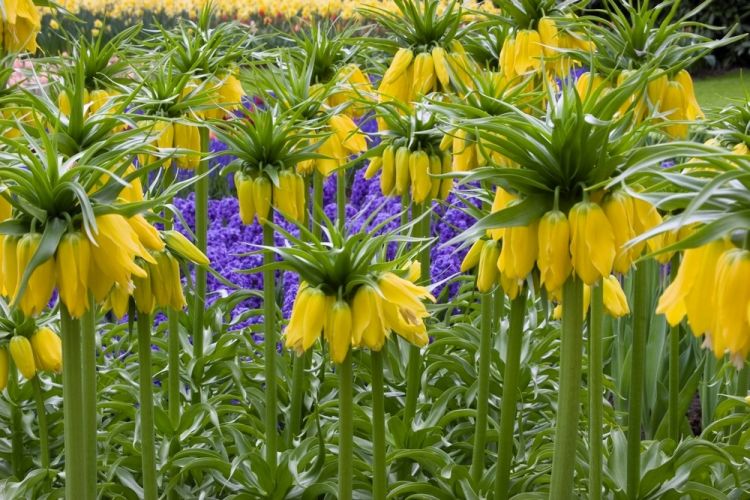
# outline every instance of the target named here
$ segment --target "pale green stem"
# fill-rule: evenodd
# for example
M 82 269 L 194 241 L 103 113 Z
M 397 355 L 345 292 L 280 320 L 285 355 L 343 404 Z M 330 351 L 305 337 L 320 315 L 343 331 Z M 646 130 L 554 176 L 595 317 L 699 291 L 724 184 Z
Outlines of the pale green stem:
M 32 379 L 32 382 L 37 412 L 37 418 L 39 437 L 40 455 L 40 461 L 42 469 L 49 469 L 50 465 L 49 438 L 48 420 L 45 405 L 44 395 L 42 390 L 40 381 L 38 375 Z
M 372 396 L 373 400 L 372 409 L 373 431 L 372 439 L 373 453 L 373 500 L 385 500 L 387 493 L 387 471 L 385 458 L 386 454 L 385 445 L 386 441 L 385 426 L 384 393 L 383 362 L 387 345 L 380 351 L 371 351 L 372 384 Z
M 575 276 L 570 276 L 563 287 L 563 307 L 558 398 L 558 409 L 556 425 L 550 491 L 550 498 L 559 499 L 573 499 L 574 478 L 580 409 L 581 363 L 583 343 L 582 290 L 583 283 Z
M 736 381 L 735 394 L 744 399 L 748 394 L 748 379 L 750 376 L 750 371 L 746 362 L 741 370 L 737 371 L 736 375 L 737 377 Z M 739 444 L 740 439 L 743 426 L 742 424 L 732 426 L 731 432 L 732 436 L 730 442 L 735 445 Z M 738 413 L 747 413 L 744 405 L 738 408 Z
M 338 365 L 339 375 L 339 438 L 338 461 L 338 500 L 351 500 L 353 491 L 353 375 L 351 353 L 350 349 L 342 364 Z
M 11 463 L 13 474 L 18 480 L 22 480 L 25 475 L 23 441 L 21 398 L 18 380 L 18 373 L 15 364 L 11 359 L 9 366 L 8 394 L 10 395 L 11 431 Z
M 167 316 L 168 334 L 168 379 L 167 383 L 168 405 L 168 414 L 173 426 L 177 426 L 179 422 L 181 406 L 180 389 L 180 352 L 181 348 L 179 334 L 179 312 L 171 308 L 167 308 L 166 312 Z M 166 229 L 172 229 L 173 223 L 171 217 L 165 217 L 164 225 Z
M 677 443 L 680 438 L 680 429 L 681 417 L 679 411 L 680 377 L 680 324 L 670 327 L 669 360 L 669 436 Z M 679 257 L 677 254 L 671 259 L 670 282 L 676 279 L 679 263 Z
M 506 348 L 501 400 L 500 426 L 498 440 L 498 457 L 495 481 L 495 500 L 508 499 L 510 490 L 510 476 L 513 454 L 514 434 L 516 418 L 516 412 L 520 366 L 520 359 L 523 340 L 523 332 L 526 304 L 526 288 L 522 287 L 517 297 L 511 301 L 511 307 Z
M 480 342 L 478 356 L 477 409 L 476 409 L 474 445 L 470 472 L 473 483 L 478 486 L 483 474 L 485 466 L 486 441 L 489 401 L 489 388 L 492 333 L 492 322 L 493 318 L 492 309 L 494 296 L 490 293 L 483 293 L 481 297 L 480 326 Z
M 81 327 L 82 375 L 83 411 L 83 426 L 85 430 L 83 443 L 87 492 L 87 498 L 96 498 L 97 470 L 97 434 L 98 430 L 97 415 L 97 383 L 96 360 L 96 305 L 92 294 L 89 294 L 89 307 L 82 317 L 80 323 Z
M 634 279 L 633 320 L 629 395 L 628 402 L 627 484 L 628 497 L 632 500 L 637 499 L 639 494 L 640 476 L 641 431 L 645 378 L 645 359 L 649 317 L 649 274 L 650 268 L 645 262 L 638 265 L 634 271 Z
M 604 310 L 603 301 L 603 282 L 599 281 L 591 289 L 591 310 L 589 322 L 589 372 L 588 376 L 589 382 L 589 499 L 594 500 L 602 499 L 603 416 L 603 314 Z
M 263 271 L 264 301 L 264 342 L 265 376 L 266 385 L 265 390 L 266 399 L 265 418 L 266 442 L 266 461 L 271 471 L 276 470 L 277 458 L 277 443 L 278 439 L 277 424 L 277 391 L 276 368 L 277 347 L 275 289 L 275 278 L 273 270 L 267 269 Z M 274 228 L 268 224 L 263 224 L 263 246 L 270 247 L 274 245 Z M 274 252 L 266 249 L 264 253 L 264 265 L 268 266 L 274 262 Z
M 204 317 L 207 281 L 207 272 L 205 266 L 195 266 L 195 296 L 192 311 L 194 316 L 193 331 L 193 343 L 194 351 L 193 355 L 198 365 L 196 369 L 195 391 L 192 398 L 194 402 L 201 402 L 201 383 L 203 371 L 201 363 L 204 350 Z M 196 243 L 199 250 L 207 254 L 208 202 L 208 195 L 210 179 L 205 173 L 209 171 L 208 161 L 204 156 L 199 163 L 197 175 L 202 177 L 195 184 L 195 221 Z M 200 142 L 201 152 L 207 153 L 209 145 L 209 130 L 205 127 L 200 127 Z
M 144 500 L 156 500 L 158 496 L 156 475 L 154 425 L 154 413 L 151 350 L 151 315 L 143 313 L 138 313 L 137 325 L 138 333 L 139 394 L 141 430 L 141 450 Z
M 287 447 L 292 447 L 294 438 L 299 434 L 302 414 L 302 408 L 305 386 L 305 370 L 306 358 L 304 354 L 299 356 L 293 355 L 293 364 L 289 416 L 287 424 L 286 435 Z
M 416 414 L 416 408 L 419 396 L 422 367 L 421 351 L 419 347 L 414 345 L 410 345 L 408 359 L 406 396 L 404 414 L 404 423 L 409 429 Z M 418 258 L 421 265 L 421 278 L 419 282 L 425 284 L 430 282 L 430 272 L 431 260 L 429 247 L 425 246 L 425 248 L 419 253 Z M 417 223 L 414 229 L 416 237 L 421 238 L 429 237 L 430 229 L 431 212 Z M 431 206 L 420 204 L 412 204 L 412 220 L 421 216 L 425 210 L 431 210 Z
M 84 441 L 82 389 L 81 331 L 79 322 L 71 318 L 65 305 L 61 303 L 60 308 L 61 331 L 63 355 L 63 395 L 64 437 L 65 469 L 65 498 L 74 499 L 88 500 L 86 480 L 84 466 L 84 447 L 80 444 Z

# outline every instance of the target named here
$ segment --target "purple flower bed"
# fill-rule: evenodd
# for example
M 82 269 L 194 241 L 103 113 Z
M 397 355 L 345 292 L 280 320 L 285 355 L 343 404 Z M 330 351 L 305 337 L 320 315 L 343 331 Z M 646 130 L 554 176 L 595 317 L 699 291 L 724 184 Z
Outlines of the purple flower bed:
M 260 273 L 243 273 L 262 264 L 262 255 L 245 255 L 262 243 L 262 228 L 259 224 L 243 225 L 240 220 L 237 200 L 233 196 L 209 200 L 208 253 L 212 267 L 217 273 L 240 289 L 262 291 L 263 279 Z M 437 295 L 445 285 L 444 281 L 458 273 L 465 251 L 444 244 L 473 223 L 473 219 L 462 211 L 463 204 L 452 194 L 446 204 L 434 203 L 431 233 L 437 240 L 431 247 L 432 269 L 432 282 L 438 284 L 433 292 Z M 376 225 L 403 210 L 400 199 L 393 197 L 384 197 L 380 192 L 378 176 L 368 181 L 363 178 L 364 167 L 355 172 L 352 185 L 348 186 L 347 227 L 350 232 L 360 231 L 367 217 L 375 210 L 381 209 L 371 224 Z M 298 285 L 298 278 L 291 273 L 285 273 L 280 287 L 284 317 L 289 316 Z M 334 218 L 336 211 L 336 176 L 331 176 L 324 184 L 324 210 L 329 217 Z M 194 197 L 191 193 L 185 198 L 174 199 L 174 203 L 190 228 L 194 229 Z M 208 280 L 208 303 L 234 290 L 209 273 Z M 243 302 L 232 314 L 234 318 L 251 309 L 260 308 L 262 301 L 258 296 Z M 229 156 L 219 156 L 212 159 L 212 167 L 222 167 L 232 160 Z M 363 129 L 370 133 L 371 143 L 377 142 L 378 138 L 373 133 L 374 120 L 363 123 Z M 211 152 L 221 152 L 226 147 L 217 140 L 211 140 Z M 231 176 L 221 182 L 226 182 L 226 192 L 234 193 Z M 452 282 L 447 294 L 451 298 L 457 291 L 458 283 Z M 388 224 L 385 230 L 392 231 L 398 227 L 398 219 Z M 242 324 L 260 322 L 262 318 L 255 316 Z M 292 232 L 293 224 L 283 221 L 281 225 Z M 277 234 L 276 245 L 285 245 L 284 239 Z M 176 228 L 185 232 L 179 224 Z

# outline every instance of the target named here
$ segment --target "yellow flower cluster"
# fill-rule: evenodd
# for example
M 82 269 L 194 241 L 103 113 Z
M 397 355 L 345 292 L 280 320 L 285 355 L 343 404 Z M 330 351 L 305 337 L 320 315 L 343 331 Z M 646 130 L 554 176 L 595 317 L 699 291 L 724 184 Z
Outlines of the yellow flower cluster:
M 185 121 L 171 121 L 159 120 L 152 122 L 151 127 L 152 140 L 151 145 L 161 150 L 177 149 L 181 152 L 163 160 L 162 165 L 167 168 L 173 165 L 185 169 L 194 170 L 198 167 L 201 157 L 201 143 L 199 125 Z M 201 82 L 193 82 L 183 90 L 183 97 L 189 97 L 192 92 L 206 92 L 208 96 L 205 103 L 201 104 L 200 108 L 192 111 L 192 115 L 199 120 L 212 119 L 222 119 L 229 113 L 242 107 L 242 103 L 245 93 L 238 78 L 233 73 L 220 77 L 215 77 L 203 84 L 206 90 L 198 90 L 203 88 Z M 148 165 L 160 160 L 155 155 L 141 154 L 139 158 L 139 165 Z
M 110 99 L 119 95 L 119 92 L 100 89 L 90 91 L 86 89 L 83 90 L 84 119 L 96 113 L 106 105 Z M 67 92 L 63 90 L 58 97 L 58 107 L 61 113 L 67 116 L 71 115 L 71 107 L 70 98 Z
M 630 100 L 622 105 L 621 113 L 626 112 L 630 106 L 635 105 L 635 115 L 638 121 L 645 119 L 650 104 L 650 109 L 658 115 L 660 119 L 668 123 L 664 128 L 665 132 L 670 136 L 677 139 L 683 139 L 687 137 L 689 122 L 701 119 L 704 115 L 696 98 L 692 78 L 688 71 L 682 69 L 671 80 L 665 73 L 648 83 L 645 95 L 638 97 L 634 95 Z M 582 100 L 586 100 L 591 95 L 596 93 L 603 99 L 612 87 L 608 81 L 601 76 L 586 71 L 577 79 L 575 87 Z M 617 85 L 623 84 L 631 72 L 623 71 L 618 76 Z
M 307 175 L 314 170 L 327 177 L 346 164 L 350 156 L 364 152 L 367 148 L 366 134 L 361 131 L 351 117 L 346 114 L 339 114 L 331 117 L 328 121 L 329 133 L 325 140 L 321 143 L 316 152 L 326 157 L 307 160 L 297 165 L 297 171 L 301 174 Z
M 431 51 L 415 53 L 409 48 L 400 48 L 395 55 L 389 67 L 384 74 L 378 90 L 382 101 L 395 100 L 405 103 L 410 103 L 418 97 L 440 89 L 449 90 L 451 82 L 451 73 L 455 74 L 463 80 L 469 81 L 469 71 L 472 66 L 470 58 L 461 44 L 457 40 L 452 40 L 448 51 L 442 47 L 436 46 Z
M 305 182 L 299 174 L 288 170 L 281 170 L 278 175 L 278 185 L 273 184 L 265 175 L 252 176 L 239 171 L 235 173 L 234 180 L 238 196 L 240 216 L 243 224 L 251 224 L 256 216 L 259 224 L 265 224 L 272 205 L 287 217 L 300 222 L 304 221 L 306 210 L 305 197 Z
M 617 190 L 603 196 L 602 202 L 582 201 L 574 205 L 567 215 L 559 210 L 548 211 L 544 216 L 528 225 L 489 230 L 490 240 L 479 240 L 471 248 L 461 266 L 464 272 L 478 265 L 477 287 L 480 292 L 488 292 L 498 281 L 509 296 L 516 297 L 521 283 L 536 266 L 539 270 L 541 283 L 552 295 L 558 294 L 563 284 L 573 272 L 587 285 L 591 286 L 601 279 L 609 277 L 613 271 L 626 273 L 648 244 L 651 251 L 656 251 L 664 245 L 664 237 L 650 239 L 646 242 L 628 246 L 629 241 L 660 224 L 662 219 L 656 208 L 647 202 Z M 500 211 L 514 203 L 518 197 L 498 187 L 491 212 Z
M 339 16 L 345 19 L 358 18 L 357 8 L 364 6 L 369 6 L 392 10 L 396 10 L 395 4 L 388 0 L 290 0 L 283 2 L 271 0 L 261 0 L 250 2 L 239 0 L 215 0 L 213 3 L 216 8 L 217 15 L 223 18 L 244 20 L 256 16 L 262 17 L 271 22 L 276 18 L 291 19 L 296 17 L 309 18 L 316 16 L 328 17 Z M 193 0 L 124 0 L 120 1 L 108 0 L 60 0 L 59 4 L 74 13 L 85 11 L 114 18 L 141 18 L 146 11 L 173 16 L 188 14 L 196 18 L 205 2 Z M 479 2 L 471 0 L 463 3 L 466 10 L 498 11 L 490 2 Z M 447 1 L 443 3 L 447 6 Z
M 15 335 L 9 340 L 8 350 L 0 348 L 0 390 L 4 390 L 7 386 L 9 375 L 9 362 L 8 351 L 19 372 L 27 379 L 32 379 L 38 371 L 46 371 L 60 374 L 62 370 L 62 345 L 59 336 L 47 327 L 38 328 L 32 335 L 30 339 L 21 335 Z
M 33 0 L 7 0 L 3 2 L 2 17 L 0 24 L 0 38 L 5 51 L 13 52 L 28 51 L 34 53 L 37 49 L 36 37 L 41 29 L 41 15 L 38 9 L 34 4 Z
M 544 60 L 548 70 L 552 70 L 557 76 L 567 76 L 573 66 L 573 61 L 562 52 L 568 49 L 578 49 L 590 52 L 594 49 L 593 43 L 558 29 L 556 22 L 550 18 L 545 17 L 539 20 L 537 29 L 518 30 L 514 35 L 505 39 L 500 54 L 500 68 L 503 74 L 508 80 L 540 71 Z
M 143 154 L 138 155 L 139 165 L 145 166 L 161 160 L 165 169 L 173 165 L 179 168 L 193 170 L 198 167 L 201 157 L 200 132 L 197 125 L 180 121 L 173 122 L 160 120 L 153 122 L 151 132 L 153 136 L 152 145 L 161 150 L 177 149 L 183 151 L 170 157 L 162 160 L 153 155 Z
M 663 119 L 672 122 L 679 122 L 694 121 L 704 116 L 695 96 L 692 79 L 687 70 L 683 69 L 670 79 L 667 75 L 663 74 L 648 84 L 647 94 L 650 102 L 656 111 L 664 115 Z M 674 138 L 683 139 L 687 137 L 688 129 L 688 123 L 671 123 L 664 128 L 667 134 Z
M 445 134 L 439 148 L 444 151 L 451 151 L 452 157 L 452 167 L 454 172 L 465 172 L 473 169 L 491 164 L 496 165 L 501 167 L 505 166 L 509 167 L 514 166 L 513 163 L 497 151 L 492 151 L 482 145 L 482 140 L 473 138 L 470 132 L 463 129 L 457 129 L 451 134 Z
M 423 150 L 412 151 L 406 146 L 395 147 L 389 144 L 383 151 L 382 156 L 373 158 L 364 174 L 365 179 L 371 179 L 381 169 L 380 185 L 382 194 L 386 196 L 394 195 L 399 196 L 410 192 L 412 200 L 417 203 L 422 203 L 428 200 L 437 199 L 445 200 L 450 193 L 453 183 L 452 179 L 437 176 L 451 171 L 451 155 L 439 154 L 429 154 Z
M 616 276 L 612 275 L 602 279 L 602 285 L 595 286 L 603 286 L 603 304 L 605 313 L 615 318 L 623 317 L 631 312 L 625 294 L 619 281 Z M 591 287 L 587 285 L 583 285 L 583 318 L 587 315 L 590 306 L 591 294 Z M 562 318 L 562 296 L 553 297 L 558 303 L 553 311 L 553 318 L 558 320 Z
M 391 330 L 416 346 L 425 346 L 428 341 L 424 319 L 430 315 L 421 299 L 436 300 L 426 288 L 415 284 L 411 280 L 402 278 L 390 272 L 380 275 L 376 285 L 364 284 L 357 289 L 350 301 L 331 295 L 326 295 L 321 289 L 303 284 L 297 293 L 289 323 L 285 331 L 285 345 L 300 354 L 309 349 L 322 334 L 329 346 L 332 360 L 337 363 L 342 363 L 351 347 L 365 347 L 375 351 L 381 350 Z
M 716 356 L 721 358 L 727 351 L 739 370 L 744 364 L 744 360 L 750 352 L 750 282 L 747 278 L 750 273 L 750 251 L 736 247 L 729 241 L 722 239 L 698 247 L 686 250 L 676 277 L 659 299 L 656 312 L 665 315 L 670 325 L 678 325 L 685 317 L 695 336 L 705 335 L 705 345 L 713 350 Z

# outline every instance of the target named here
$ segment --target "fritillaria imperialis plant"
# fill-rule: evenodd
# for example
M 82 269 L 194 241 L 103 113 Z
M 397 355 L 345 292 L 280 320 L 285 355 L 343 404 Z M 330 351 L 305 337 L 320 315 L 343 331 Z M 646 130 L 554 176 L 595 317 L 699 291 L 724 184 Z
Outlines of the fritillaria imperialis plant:
M 374 397 L 378 399 L 378 413 L 373 415 L 373 442 L 380 443 L 373 451 L 373 494 L 379 498 L 385 493 L 387 486 L 385 463 L 383 397 L 381 351 L 386 348 L 390 333 L 394 332 L 418 348 L 428 343 L 426 321 L 430 314 L 422 301 L 435 300 L 427 287 L 415 284 L 421 277 L 420 263 L 410 259 L 421 250 L 419 240 L 382 233 L 389 219 L 373 227 L 366 221 L 365 230 L 346 236 L 338 226 L 323 218 L 325 239 L 321 240 L 305 227 L 298 224 L 299 238 L 277 226 L 290 243 L 287 247 L 266 246 L 263 250 L 278 254 L 282 260 L 265 264 L 264 268 L 289 270 L 299 275 L 301 283 L 284 336 L 285 345 L 300 355 L 317 344 L 318 340 L 324 340 L 331 358 L 339 371 L 339 455 L 338 498 L 352 498 L 353 423 L 352 406 L 352 349 L 367 347 L 373 354 L 373 381 L 381 381 L 373 389 Z M 402 249 L 406 243 L 412 243 L 411 248 L 395 259 L 386 259 L 388 247 L 399 245 Z

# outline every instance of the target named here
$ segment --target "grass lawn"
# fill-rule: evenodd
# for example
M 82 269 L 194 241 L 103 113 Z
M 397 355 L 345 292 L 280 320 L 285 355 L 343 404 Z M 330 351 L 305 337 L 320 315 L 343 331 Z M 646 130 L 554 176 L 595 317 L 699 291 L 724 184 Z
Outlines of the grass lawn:
M 750 69 L 734 70 L 724 74 L 696 79 L 695 84 L 696 97 L 703 108 L 708 112 L 715 111 L 730 103 L 734 100 L 743 100 L 750 97 Z

